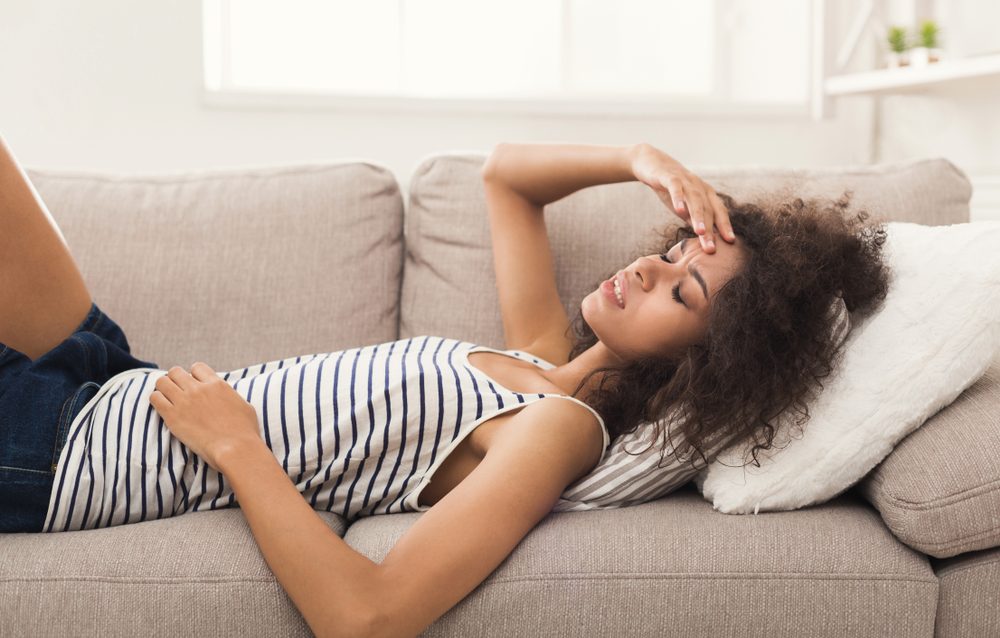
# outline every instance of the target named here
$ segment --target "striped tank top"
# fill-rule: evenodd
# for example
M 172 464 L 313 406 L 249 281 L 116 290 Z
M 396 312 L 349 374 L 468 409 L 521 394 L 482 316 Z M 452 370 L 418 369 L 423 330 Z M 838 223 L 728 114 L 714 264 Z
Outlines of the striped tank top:
M 261 436 L 312 509 L 338 513 L 349 521 L 375 514 L 426 511 L 430 506 L 418 504 L 419 494 L 451 451 L 480 424 L 496 416 L 549 396 L 568 399 L 588 408 L 598 419 L 604 438 L 603 458 L 611 442 L 601 415 L 575 397 L 551 393 L 523 394 L 507 389 L 468 362 L 468 354 L 482 350 L 506 354 L 551 370 L 556 366 L 522 350 L 498 350 L 448 338 L 422 336 L 358 348 L 273 361 L 218 374 L 256 409 Z M 225 477 L 186 448 L 163 423 L 148 399 L 164 370 L 142 368 L 125 371 L 108 380 L 75 417 L 58 460 L 44 530 L 50 532 L 94 529 L 169 517 L 188 512 L 234 507 L 237 503 Z

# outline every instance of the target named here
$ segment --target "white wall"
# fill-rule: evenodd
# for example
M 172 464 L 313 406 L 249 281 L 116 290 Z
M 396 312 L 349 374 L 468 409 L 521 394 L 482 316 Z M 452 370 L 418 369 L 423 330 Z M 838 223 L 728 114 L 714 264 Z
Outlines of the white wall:
M 965 170 L 973 183 L 972 220 L 1000 220 L 1000 103 L 1000 75 L 980 81 L 953 86 L 936 94 L 913 96 L 891 96 L 884 100 L 879 119 L 878 156 L 888 161 L 927 156 L 933 154 L 946 157 Z
M 489 150 L 499 141 L 550 141 L 604 144 L 653 143 L 689 165 L 777 165 L 800 166 L 842 165 L 869 162 L 872 155 L 872 107 L 868 100 L 839 103 L 835 118 L 819 123 L 803 118 L 666 118 L 652 119 L 342 112 L 309 110 L 220 109 L 202 104 L 200 2 L 136 2 L 132 0 L 90 0 L 86 3 L 54 0 L 0 1 L 0 131 L 23 164 L 30 168 L 57 168 L 135 173 L 365 158 L 393 169 L 405 193 L 413 170 L 426 154 L 447 150 Z
M 850 98 L 860 101 L 882 100 L 876 111 L 876 161 L 893 161 L 936 155 L 946 157 L 965 171 L 973 182 L 972 220 L 1000 220 L 1000 87 L 1000 74 L 929 87 L 916 94 L 892 95 L 881 98 Z M 1000 4 L 992 0 L 939 0 L 924 8 L 925 15 L 937 19 L 942 28 L 941 45 L 947 55 L 961 57 L 979 54 L 1000 53 L 1000 35 L 997 30 L 1000 20 Z M 907 25 L 905 4 L 890 15 L 891 19 Z

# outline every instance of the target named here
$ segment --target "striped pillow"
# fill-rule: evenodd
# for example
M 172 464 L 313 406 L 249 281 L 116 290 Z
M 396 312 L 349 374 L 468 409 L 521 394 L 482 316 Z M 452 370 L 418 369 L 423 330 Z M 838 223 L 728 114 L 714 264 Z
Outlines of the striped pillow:
M 615 438 L 602 460 L 589 474 L 567 487 L 552 511 L 579 511 L 632 506 L 657 499 L 670 493 L 693 479 L 700 470 L 692 467 L 690 460 L 681 463 L 670 451 L 661 459 L 662 432 L 658 441 L 650 445 L 655 431 L 651 424 L 643 424 L 633 431 Z M 842 344 L 851 330 L 851 319 L 842 297 L 838 296 L 829 310 L 834 316 L 832 331 L 838 346 Z M 671 435 L 674 440 L 680 435 Z

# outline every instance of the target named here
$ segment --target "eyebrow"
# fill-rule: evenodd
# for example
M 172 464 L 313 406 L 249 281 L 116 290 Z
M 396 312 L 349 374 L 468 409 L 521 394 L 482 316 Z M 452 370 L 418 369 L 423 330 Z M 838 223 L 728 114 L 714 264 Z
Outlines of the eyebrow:
M 694 264 L 689 264 L 687 269 L 699 284 L 707 302 L 708 298 L 707 285 L 699 270 L 695 269 Z M 693 241 L 693 238 L 687 238 L 681 242 L 681 252 L 683 255 L 686 250 L 689 241 Z

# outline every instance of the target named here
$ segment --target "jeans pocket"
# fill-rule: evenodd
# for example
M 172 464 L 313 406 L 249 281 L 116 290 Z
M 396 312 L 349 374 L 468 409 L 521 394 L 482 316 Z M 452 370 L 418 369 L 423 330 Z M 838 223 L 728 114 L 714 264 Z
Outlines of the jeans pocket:
M 68 438 L 69 429 L 77 413 L 89 400 L 95 396 L 102 385 L 95 382 L 85 382 L 63 404 L 58 425 L 51 467 L 52 473 L 56 471 L 59 458 Z

